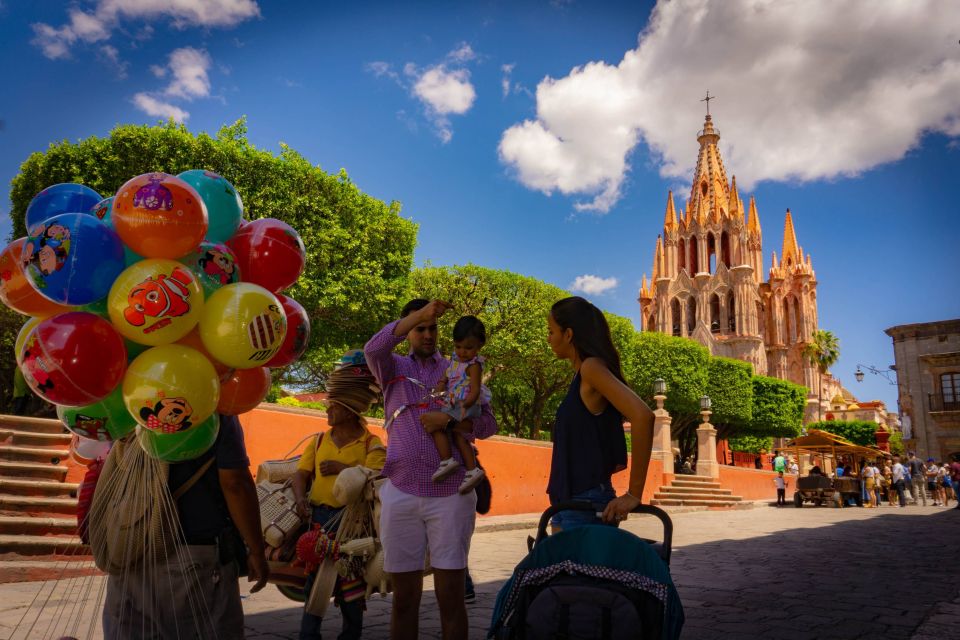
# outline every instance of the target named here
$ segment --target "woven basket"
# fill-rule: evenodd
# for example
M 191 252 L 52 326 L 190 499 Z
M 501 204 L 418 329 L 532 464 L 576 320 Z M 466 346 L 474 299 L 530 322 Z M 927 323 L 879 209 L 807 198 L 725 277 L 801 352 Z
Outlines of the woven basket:
M 282 484 L 291 478 L 297 469 L 301 456 L 294 456 L 296 457 L 280 460 L 270 460 L 262 462 L 258 467 L 256 478 L 257 483 L 265 482 Z
M 266 544 L 273 547 L 282 547 L 290 538 L 298 533 L 303 521 L 301 517 L 296 510 L 296 500 L 289 481 L 283 483 L 259 482 L 257 488 L 261 525 Z

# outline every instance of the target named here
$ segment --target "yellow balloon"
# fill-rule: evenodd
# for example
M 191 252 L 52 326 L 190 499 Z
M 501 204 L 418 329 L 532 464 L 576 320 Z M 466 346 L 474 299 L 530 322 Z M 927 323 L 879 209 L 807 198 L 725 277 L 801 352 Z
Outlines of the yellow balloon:
M 153 346 L 168 344 L 176 341 L 188 334 L 198 322 L 204 305 L 204 295 L 198 279 L 190 269 L 177 261 L 162 259 L 148 259 L 134 263 L 119 275 L 112 286 L 108 298 L 108 309 L 111 322 L 124 337 L 138 343 Z
M 128 410 L 138 423 L 148 429 L 164 434 L 181 432 L 206 420 L 215 410 L 219 399 L 220 385 L 215 369 L 208 359 L 194 349 L 179 345 L 163 345 L 149 349 L 135 358 L 129 365 L 123 381 L 123 399 Z
M 19 365 L 23 346 L 29 334 L 43 319 L 42 318 L 30 317 L 23 325 L 19 331 L 15 341 L 15 352 L 14 350 L 15 359 Z
M 242 282 L 223 286 L 207 299 L 200 319 L 199 330 L 202 342 L 213 358 L 231 367 L 245 369 L 262 366 L 272 358 L 283 344 L 287 326 L 286 316 L 277 298 L 266 289 L 254 284 Z

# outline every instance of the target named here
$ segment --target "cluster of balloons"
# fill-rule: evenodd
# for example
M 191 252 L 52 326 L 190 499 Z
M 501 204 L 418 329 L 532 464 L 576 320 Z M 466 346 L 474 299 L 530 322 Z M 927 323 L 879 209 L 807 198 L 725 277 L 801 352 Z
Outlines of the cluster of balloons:
M 305 267 L 305 248 L 297 231 L 278 219 L 244 220 L 241 198 L 229 182 L 211 171 L 191 170 L 175 176 L 159 172 L 136 176 L 106 199 L 82 184 L 57 184 L 42 191 L 31 202 L 26 213 L 27 236 L 13 241 L 0 252 L 0 301 L 29 318 L 19 332 L 15 348 L 17 362 L 31 390 L 57 406 L 58 416 L 76 436 L 75 459 L 86 460 L 101 449 L 94 444 L 124 437 L 136 429 L 139 442 L 149 455 L 171 463 L 197 457 L 211 447 L 218 433 L 218 414 L 236 415 L 253 409 L 268 393 L 271 382 L 270 368 L 287 366 L 303 355 L 309 339 L 309 320 L 301 304 L 279 293 L 294 284 Z

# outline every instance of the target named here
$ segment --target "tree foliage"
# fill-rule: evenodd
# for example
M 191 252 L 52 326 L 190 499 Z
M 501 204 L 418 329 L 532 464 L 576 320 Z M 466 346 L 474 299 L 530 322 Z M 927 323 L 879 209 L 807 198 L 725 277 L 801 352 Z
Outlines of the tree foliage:
M 806 388 L 788 381 L 770 377 L 754 375 L 752 379 L 753 395 L 752 416 L 748 427 L 745 431 L 750 435 L 762 437 L 796 437 L 801 431 L 806 400 Z
M 752 417 L 753 403 L 752 365 L 743 361 L 720 357 L 711 357 L 706 395 L 711 398 L 712 410 L 711 422 L 717 430 L 717 439 L 725 439 L 730 434 L 742 431 L 749 426 Z
M 219 173 L 236 187 L 243 200 L 246 219 L 273 217 L 287 222 L 300 232 L 307 250 L 307 268 L 297 284 L 285 293 L 300 302 L 310 315 L 313 331 L 307 354 L 291 374 L 295 382 L 316 387 L 336 353 L 362 343 L 383 324 L 396 315 L 407 293 L 407 280 L 412 264 L 417 228 L 414 223 L 401 217 L 399 202 L 386 203 L 361 192 L 342 169 L 338 174 L 328 174 L 283 143 L 279 155 L 253 147 L 247 140 L 244 119 L 222 128 L 214 138 L 204 133 L 193 135 L 186 127 L 171 122 L 154 126 L 120 125 L 105 138 L 91 137 L 72 144 L 68 141 L 52 144 L 46 151 L 31 154 L 12 183 L 10 215 L 16 237 L 25 235 L 24 214 L 32 196 L 51 184 L 66 182 L 84 183 L 105 196 L 114 194 L 127 180 L 142 173 L 158 171 L 174 174 L 197 167 Z
M 810 363 L 817 367 L 820 374 L 818 378 L 818 400 L 817 409 L 819 418 L 822 407 L 822 377 L 839 358 L 839 339 L 829 330 L 816 330 L 812 337 L 812 341 L 804 346 L 803 355 Z
M 762 451 L 771 451 L 773 440 L 771 437 L 761 437 L 749 435 L 742 435 L 728 439 L 728 443 L 732 451 L 752 453 L 758 453 Z
M 872 421 L 862 420 L 839 421 L 830 420 L 816 422 L 808 425 L 808 429 L 816 429 L 825 431 L 841 437 L 855 444 L 869 446 L 876 446 L 876 441 L 875 432 L 880 428 L 878 424 Z

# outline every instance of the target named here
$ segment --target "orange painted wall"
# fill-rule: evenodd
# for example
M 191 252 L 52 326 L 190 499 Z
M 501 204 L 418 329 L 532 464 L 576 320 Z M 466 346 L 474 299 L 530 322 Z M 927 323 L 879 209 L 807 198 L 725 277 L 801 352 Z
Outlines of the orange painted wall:
M 732 494 L 741 496 L 745 500 L 776 500 L 776 494 L 774 479 L 777 474 L 773 471 L 750 469 L 728 466 L 720 466 L 720 476 L 719 480 L 723 488 L 732 490 Z M 786 495 L 791 497 L 795 483 L 795 476 L 784 474 L 787 482 Z
M 479 457 L 489 476 L 493 487 L 493 497 L 490 515 L 502 515 L 541 512 L 548 506 L 549 502 L 545 492 L 550 466 L 552 448 L 549 444 L 507 437 L 495 436 L 478 442 Z M 303 411 L 293 412 L 263 406 L 240 416 L 253 474 L 261 461 L 282 458 L 302 439 L 328 427 L 324 413 Z M 665 476 L 660 461 L 651 461 L 643 497 L 647 503 L 662 484 L 669 481 L 672 475 Z M 614 486 L 619 493 L 626 491 L 629 478 L 629 469 L 614 475 Z M 373 421 L 370 430 L 386 441 L 386 435 L 379 421 Z M 298 453 L 305 444 L 297 446 Z

